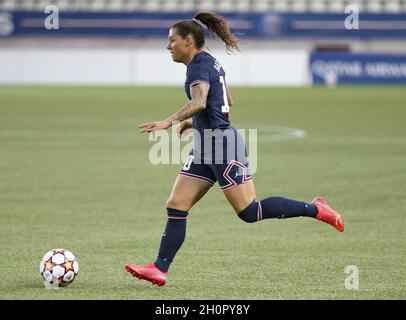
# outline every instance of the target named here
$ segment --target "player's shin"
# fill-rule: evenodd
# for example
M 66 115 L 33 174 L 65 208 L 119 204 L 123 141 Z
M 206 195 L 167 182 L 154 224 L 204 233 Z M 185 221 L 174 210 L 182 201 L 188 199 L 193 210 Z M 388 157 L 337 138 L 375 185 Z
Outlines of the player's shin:
M 288 218 L 303 216 L 311 217 L 315 218 L 317 213 L 317 207 L 311 204 L 303 202 L 276 196 L 271 197 L 267 198 L 260 201 L 255 200 L 241 212 L 237 215 L 244 221 L 250 223 L 270 218 L 277 218 L 281 219 Z
M 155 262 L 156 267 L 163 272 L 167 272 L 176 254 L 180 248 L 184 241 L 186 234 L 186 221 L 188 212 L 183 211 L 175 209 L 167 208 L 168 218 L 167 224 L 162 236 L 158 256 Z

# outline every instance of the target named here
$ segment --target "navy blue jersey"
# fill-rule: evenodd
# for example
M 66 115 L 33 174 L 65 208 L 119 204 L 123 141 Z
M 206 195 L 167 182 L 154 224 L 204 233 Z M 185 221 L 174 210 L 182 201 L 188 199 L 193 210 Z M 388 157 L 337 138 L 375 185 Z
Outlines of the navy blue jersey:
M 193 127 L 198 130 L 201 131 L 205 129 L 225 129 L 230 127 L 230 124 L 228 116 L 229 108 L 227 97 L 225 77 L 225 73 L 221 65 L 215 58 L 203 50 L 202 52 L 198 53 L 187 66 L 187 71 L 185 85 L 186 96 L 191 100 L 191 87 L 196 84 L 203 83 L 208 85 L 209 89 L 206 106 L 205 110 L 193 116 Z

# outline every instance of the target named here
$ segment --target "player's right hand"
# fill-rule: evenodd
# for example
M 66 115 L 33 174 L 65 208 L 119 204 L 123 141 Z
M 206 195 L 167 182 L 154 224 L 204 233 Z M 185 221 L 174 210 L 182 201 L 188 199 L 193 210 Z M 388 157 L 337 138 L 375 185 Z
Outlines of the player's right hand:
M 140 133 L 148 132 L 152 132 L 158 130 L 165 129 L 169 129 L 167 128 L 171 127 L 171 123 L 168 121 L 164 120 L 162 121 L 158 121 L 146 123 L 141 124 L 138 126 L 140 130 Z

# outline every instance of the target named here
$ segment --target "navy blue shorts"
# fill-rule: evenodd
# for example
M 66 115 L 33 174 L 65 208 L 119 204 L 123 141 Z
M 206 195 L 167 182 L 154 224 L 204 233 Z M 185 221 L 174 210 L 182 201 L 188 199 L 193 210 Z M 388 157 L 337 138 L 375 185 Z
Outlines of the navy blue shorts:
M 239 162 L 236 160 L 232 160 L 228 162 L 219 164 L 213 163 L 207 164 L 200 161 L 195 161 L 195 156 L 191 153 L 187 158 L 182 168 L 179 173 L 181 175 L 205 181 L 211 185 L 211 186 L 218 182 L 222 190 L 226 190 L 251 180 L 253 179 L 249 171 L 248 162 L 244 163 Z

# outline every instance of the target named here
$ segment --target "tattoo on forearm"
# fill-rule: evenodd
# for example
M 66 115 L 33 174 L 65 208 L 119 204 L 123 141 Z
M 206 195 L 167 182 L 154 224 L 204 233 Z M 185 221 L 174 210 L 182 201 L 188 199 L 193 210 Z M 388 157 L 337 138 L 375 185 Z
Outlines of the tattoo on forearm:
M 176 120 L 181 121 L 185 120 L 191 117 L 205 109 L 206 105 L 209 88 L 210 87 L 201 84 L 191 87 L 191 95 L 192 99 L 173 116 L 171 120 Z
M 191 117 L 202 110 L 202 101 L 197 101 L 197 99 L 196 99 L 189 102 L 182 108 L 176 113 L 177 119 L 177 120 L 182 121 Z

